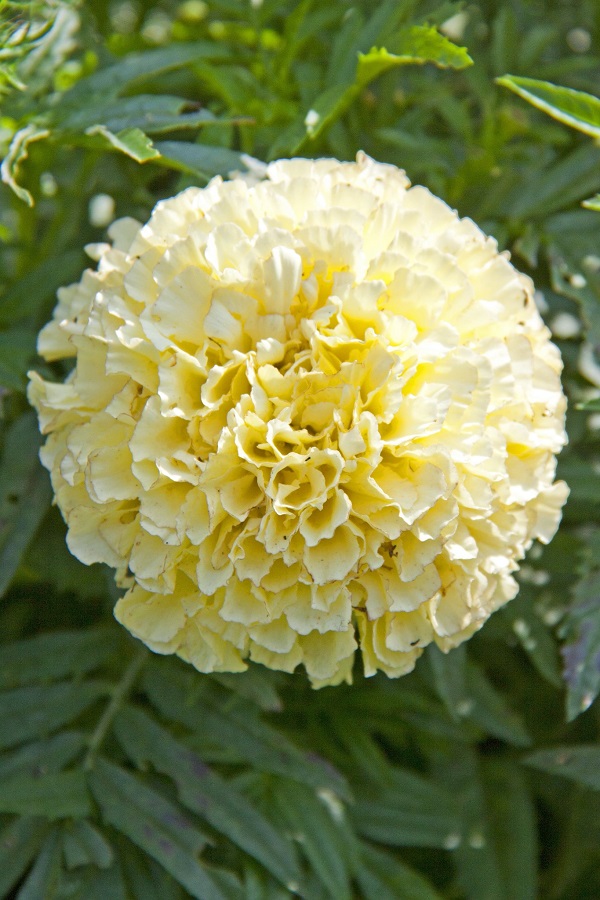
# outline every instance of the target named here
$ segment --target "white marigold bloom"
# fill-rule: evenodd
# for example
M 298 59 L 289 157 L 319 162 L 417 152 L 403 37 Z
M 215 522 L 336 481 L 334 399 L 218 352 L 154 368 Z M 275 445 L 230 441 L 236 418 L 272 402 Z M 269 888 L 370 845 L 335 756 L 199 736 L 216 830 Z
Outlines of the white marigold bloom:
M 213 180 L 205 189 L 192 188 L 158 204 L 146 226 L 127 218 L 112 225 L 109 244 L 91 247 L 99 269 L 85 272 L 79 284 L 61 289 L 54 319 L 41 333 L 38 350 L 47 361 L 74 357 L 75 367 L 63 385 L 31 375 L 30 396 L 48 438 L 41 454 L 68 527 L 68 547 L 84 563 L 104 562 L 117 569 L 117 583 L 129 589 L 116 605 L 116 618 L 157 653 L 175 653 L 203 672 L 244 670 L 248 658 L 284 672 L 303 664 L 314 686 L 349 681 L 355 652 L 360 646 L 365 673 L 406 674 L 431 640 L 446 651 L 474 633 L 491 613 L 516 595 L 514 572 L 534 538 L 547 543 L 556 531 L 568 488 L 555 480 L 555 455 L 565 443 L 561 359 L 533 303 L 533 286 L 480 230 L 422 187 L 411 187 L 403 172 L 360 155 L 356 162 L 285 160 L 270 164 L 262 182 Z

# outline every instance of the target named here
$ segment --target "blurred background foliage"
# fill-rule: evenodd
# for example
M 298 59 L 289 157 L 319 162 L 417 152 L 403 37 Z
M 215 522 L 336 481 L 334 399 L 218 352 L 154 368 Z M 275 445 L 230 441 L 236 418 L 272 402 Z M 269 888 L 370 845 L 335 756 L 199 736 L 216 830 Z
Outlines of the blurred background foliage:
M 580 204 L 600 190 L 600 117 L 591 103 L 587 135 L 568 129 L 494 81 L 510 73 L 597 95 L 600 72 L 600 7 L 595 0 L 480 0 L 470 3 L 411 0 L 252 0 L 119 0 L 0 2 L 0 137 L 3 185 L 0 189 L 0 389 L 2 402 L 0 509 L 0 897 L 162 900 L 185 898 L 424 900 L 591 900 L 600 896 L 600 705 L 594 702 L 600 686 L 600 217 Z M 26 372 L 32 365 L 49 372 L 35 356 L 36 333 L 51 314 L 57 286 L 77 279 L 86 263 L 82 245 L 103 240 L 106 226 L 116 215 L 146 219 L 157 199 L 263 160 L 289 155 L 353 157 L 358 149 L 401 167 L 491 234 L 536 281 L 538 303 L 564 356 L 570 442 L 558 468 L 572 489 L 562 529 L 550 548 L 533 547 L 520 572 L 521 593 L 466 645 L 446 656 L 430 648 L 411 675 L 397 681 L 357 676 L 354 686 L 311 691 L 303 674 L 288 676 L 253 667 L 242 676 L 201 676 L 175 660 L 153 657 L 111 621 L 115 592 L 111 574 L 101 566 L 86 568 L 69 556 L 45 472 L 39 467 L 37 423 L 25 400 Z

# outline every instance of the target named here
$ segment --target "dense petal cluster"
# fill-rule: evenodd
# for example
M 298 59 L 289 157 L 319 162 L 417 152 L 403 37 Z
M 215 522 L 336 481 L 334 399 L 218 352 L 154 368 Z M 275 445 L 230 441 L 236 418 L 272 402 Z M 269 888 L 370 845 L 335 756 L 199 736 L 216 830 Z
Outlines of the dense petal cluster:
M 403 172 L 360 155 L 356 162 L 292 160 L 272 163 L 260 182 L 216 180 L 158 204 L 147 225 L 123 219 L 109 229 L 112 243 L 90 248 L 100 265 L 60 292 L 54 319 L 41 333 L 38 350 L 48 360 L 75 357 L 75 366 L 63 385 L 31 375 L 30 396 L 48 438 L 41 454 L 68 527 L 69 549 L 85 563 L 108 562 L 127 591 L 116 605 L 116 618 L 156 652 L 177 654 L 204 672 L 244 670 L 248 658 L 286 672 L 302 663 L 315 686 L 348 680 L 358 645 L 366 673 L 404 674 L 431 640 L 445 650 L 459 644 L 517 592 L 513 572 L 535 538 L 547 543 L 556 530 L 568 489 L 555 479 L 555 455 L 565 443 L 561 360 L 533 304 L 531 284 L 480 230 L 422 187 L 411 187 Z

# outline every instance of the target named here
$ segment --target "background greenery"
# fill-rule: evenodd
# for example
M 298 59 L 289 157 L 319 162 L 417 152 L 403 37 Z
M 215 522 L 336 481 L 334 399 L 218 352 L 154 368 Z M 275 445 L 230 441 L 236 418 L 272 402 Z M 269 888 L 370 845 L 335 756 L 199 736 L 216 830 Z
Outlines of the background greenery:
M 425 900 L 591 900 L 600 896 L 600 707 L 594 700 L 600 688 L 600 369 L 594 354 L 600 343 L 600 216 L 579 204 L 600 190 L 600 112 L 591 99 L 547 93 L 581 134 L 539 112 L 494 79 L 511 73 L 597 94 L 600 71 L 600 7 L 595 0 L 484 0 L 467 4 L 412 0 L 267 0 L 36 2 L 0 1 L 0 142 L 2 146 L 0 334 L 1 431 L 0 525 L 0 897 L 25 899 L 167 900 L 182 898 Z M 572 488 L 561 531 L 549 549 L 534 547 L 520 573 L 521 593 L 471 641 L 446 657 L 430 648 L 411 675 L 394 682 L 380 677 L 314 693 L 301 673 L 289 677 L 253 667 L 243 676 L 202 676 L 175 660 L 151 656 L 111 620 L 115 589 L 108 569 L 82 566 L 67 553 L 61 517 L 50 506 L 49 479 L 38 463 L 37 423 L 25 400 L 26 371 L 32 366 L 61 378 L 61 366 L 45 367 L 35 356 L 35 336 L 52 311 L 56 287 L 76 279 L 86 264 L 82 246 L 102 239 L 112 214 L 146 218 L 157 199 L 251 162 L 288 155 L 353 157 L 359 147 L 379 160 L 395 163 L 495 236 L 537 283 L 540 303 L 564 355 L 570 444 L 558 467 Z

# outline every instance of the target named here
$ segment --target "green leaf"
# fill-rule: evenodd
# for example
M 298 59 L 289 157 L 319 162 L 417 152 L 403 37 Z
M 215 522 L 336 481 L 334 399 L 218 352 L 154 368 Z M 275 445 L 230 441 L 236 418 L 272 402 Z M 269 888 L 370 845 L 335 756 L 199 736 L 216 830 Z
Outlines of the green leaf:
M 200 704 L 192 692 L 198 684 L 196 673 L 190 673 L 178 663 L 161 660 L 144 675 L 144 686 L 152 703 L 166 718 L 179 722 L 200 735 L 210 735 L 211 741 L 235 752 L 240 760 L 260 771 L 290 777 L 316 788 L 328 788 L 345 800 L 351 798 L 346 781 L 333 766 L 314 752 L 302 751 L 275 728 L 257 718 L 247 704 L 234 706 L 228 696 L 215 697 L 203 695 Z
M 101 625 L 92 628 L 44 633 L 0 647 L 0 689 L 61 679 L 69 675 L 80 676 L 100 667 L 116 652 L 115 628 L 110 625 Z
M 593 197 L 587 200 L 583 201 L 583 206 L 589 209 L 596 211 L 600 211 L 600 192 Z
M 17 326 L 0 333 L 0 386 L 24 393 L 27 385 L 26 375 L 36 354 L 36 342 L 37 334 L 33 330 Z
M 536 811 L 522 772 L 513 761 L 482 760 L 482 777 L 490 835 L 499 865 L 499 870 L 503 888 L 503 896 L 515 900 L 536 900 L 538 883 L 538 855 Z
M 495 690 L 482 671 L 474 662 L 468 660 L 466 669 L 467 677 L 467 696 L 465 700 L 469 707 L 463 707 L 465 716 L 475 722 L 491 735 L 518 747 L 528 747 L 531 743 L 531 739 L 526 730 L 520 716 L 508 706 L 503 696 Z
M 500 615 L 506 620 L 524 650 L 537 670 L 549 683 L 558 688 L 562 687 L 563 683 L 561 674 L 560 657 L 556 641 L 550 630 L 535 611 L 534 602 L 534 594 L 529 585 L 522 584 L 518 596 L 501 610 Z
M 576 404 L 576 409 L 581 410 L 588 412 L 595 412 L 600 411 L 600 396 L 589 400 L 586 400 Z
M 60 875 L 61 862 L 59 832 L 55 829 L 48 835 L 34 864 L 26 880 L 18 892 L 16 900 L 38 900 L 42 899 L 51 900 L 56 896 L 56 890 Z
M 371 47 L 386 43 L 391 35 L 395 34 L 402 21 L 406 19 L 414 5 L 414 0 L 383 0 L 385 1 L 372 7 L 373 13 L 365 23 L 357 8 L 350 7 L 343 18 L 342 25 L 333 42 L 326 80 L 327 84 L 354 82 L 356 74 L 356 62 L 359 54 L 368 52 Z
M 527 765 L 544 771 L 554 775 L 558 775 L 570 779 L 595 790 L 600 790 L 600 748 L 596 745 L 565 745 L 537 751 L 524 758 L 523 762 Z
M 358 84 L 363 87 L 384 72 L 392 68 L 408 64 L 422 64 L 430 62 L 441 68 L 462 69 L 472 65 L 473 61 L 465 48 L 457 46 L 441 34 L 433 27 L 425 25 L 415 25 L 401 30 L 397 36 L 391 40 L 390 45 L 394 48 L 391 54 L 387 49 L 374 47 L 366 54 L 359 53 L 357 75 Z
M 467 662 L 466 649 L 463 645 L 457 648 L 450 653 L 444 654 L 436 645 L 431 645 L 426 652 L 432 669 L 435 688 L 439 696 L 444 702 L 447 709 L 454 721 L 459 721 L 470 711 L 472 704 L 467 689 L 467 677 L 466 666 Z
M 83 750 L 85 743 L 83 734 L 72 731 L 64 731 L 51 738 L 21 747 L 17 750 L 6 753 L 0 756 L 0 782 L 16 775 L 26 775 L 32 777 L 38 777 L 54 772 L 58 772 L 67 765 Z
M 227 900 L 197 858 L 206 843 L 205 837 L 183 813 L 179 807 L 123 769 L 99 758 L 89 776 L 90 786 L 105 820 L 157 861 L 197 900 Z
M 120 713 L 115 723 L 115 733 L 130 758 L 139 766 L 150 763 L 159 771 L 176 781 L 180 802 L 260 862 L 277 878 L 285 884 L 297 879 L 299 874 L 289 843 L 282 838 L 271 824 L 250 805 L 246 799 L 229 784 L 209 769 L 196 754 L 180 743 L 142 711 L 131 708 Z
M 35 413 L 30 412 L 17 419 L 7 431 L 1 463 L 0 486 L 0 597 L 6 592 L 18 567 L 20 560 L 44 515 L 50 502 L 51 492 L 48 476 L 39 463 L 38 454 L 40 440 Z
M 365 843 L 361 846 L 360 861 L 356 876 L 364 900 L 420 900 L 441 900 L 441 895 L 437 893 L 427 880 L 404 863 L 390 854 Z
M 106 692 L 105 685 L 93 682 L 74 683 L 69 682 L 45 686 L 23 687 L 0 693 L 0 719 L 2 726 L 0 733 L 0 748 L 7 748 L 53 731 L 69 723 Z
M 3 182 L 9 186 L 17 196 L 31 207 L 34 207 L 34 199 L 30 191 L 21 186 L 18 182 L 20 166 L 28 156 L 29 147 L 32 143 L 45 139 L 51 134 L 46 128 L 41 128 L 31 123 L 14 135 L 0 168 L 0 174 Z
M 64 824 L 62 833 L 63 851 L 66 867 L 72 869 L 87 865 L 93 865 L 102 869 L 108 868 L 112 865 L 114 858 L 113 848 L 103 834 L 90 822 L 85 819 L 79 819 Z
M 364 837 L 389 846 L 399 846 L 446 847 L 451 836 L 460 830 L 460 818 L 453 798 L 432 782 L 410 771 L 395 768 L 390 770 L 390 781 L 379 785 L 366 784 L 356 787 L 357 803 L 348 810 L 357 830 Z
M 63 103 L 71 108 L 75 106 L 83 107 L 91 102 L 90 95 L 105 101 L 107 96 L 119 96 L 129 90 L 137 82 L 158 76 L 204 60 L 216 61 L 229 58 L 231 52 L 225 47 L 214 42 L 198 41 L 173 43 L 169 47 L 129 54 L 110 66 L 101 69 L 92 75 L 79 81 L 72 90 L 65 95 Z
M 56 900 L 110 900 L 131 900 L 124 881 L 119 864 L 116 863 L 109 868 L 99 869 L 94 866 L 88 866 L 69 872 L 64 872 L 61 877 Z
M 84 255 L 79 249 L 54 256 L 50 259 L 32 267 L 0 297 L 0 325 L 4 326 L 28 318 L 34 326 L 38 327 L 44 322 L 39 320 L 46 315 L 46 307 L 50 305 L 58 288 L 80 276 L 84 262 Z
M 226 148 L 176 141 L 160 141 L 153 146 L 160 154 L 160 164 L 189 173 L 205 181 L 217 175 L 227 176 L 234 171 L 248 171 L 248 166 L 245 161 L 249 158 L 242 154 Z
M 237 673 L 216 673 L 211 676 L 215 681 L 234 693 L 251 701 L 262 709 L 268 712 L 280 712 L 282 708 L 282 701 L 275 687 L 270 673 L 256 665 L 250 665 L 244 674 L 243 678 L 239 678 Z
M 600 99 L 590 94 L 544 81 L 511 75 L 506 75 L 496 79 L 496 83 L 511 90 L 537 108 L 563 123 L 595 138 L 600 138 Z
M 141 851 L 133 844 L 123 839 L 119 848 L 119 859 L 127 885 L 129 889 L 128 900 L 131 894 L 132 900 L 183 900 L 180 886 L 170 874 L 151 857 Z
M 325 793 L 320 800 L 316 792 L 308 790 L 297 782 L 290 780 L 279 780 L 274 788 L 273 799 L 283 819 L 299 844 L 310 865 L 330 895 L 338 900 L 349 900 L 352 896 L 350 882 L 357 850 L 354 837 L 345 820 L 344 806 L 335 798 L 331 798 Z
M 572 721 L 582 712 L 588 709 L 600 692 L 600 570 L 594 569 L 577 583 L 574 592 L 574 601 L 561 627 L 561 634 L 567 640 L 561 649 L 564 663 L 564 678 L 567 685 L 566 712 L 568 721 Z
M 139 163 L 143 163 L 160 158 L 160 153 L 153 145 L 151 139 L 139 128 L 127 128 L 114 134 L 105 125 L 94 125 L 86 129 L 85 135 L 100 138 L 100 146 L 104 146 L 108 149 L 113 149 L 123 153 Z
M 169 122 L 175 127 L 179 119 L 194 106 L 189 100 L 168 94 L 138 94 L 132 97 L 111 98 L 102 106 L 99 102 L 91 109 L 84 107 L 73 110 L 61 121 L 61 130 L 68 132 L 75 131 L 82 131 L 94 125 L 103 125 L 114 133 L 129 128 L 138 128 L 147 133 L 157 124 Z M 206 110 L 200 110 L 201 121 L 215 121 L 216 117 Z
M 451 651 L 446 655 L 433 646 L 428 651 L 428 656 L 432 669 L 434 686 L 454 720 L 475 724 L 490 734 L 516 746 L 529 746 L 530 740 L 520 717 L 508 707 L 503 697 L 495 690 L 479 667 L 472 661 L 468 659 L 466 648 L 462 646 Z
M 21 877 L 37 853 L 48 831 L 48 824 L 42 819 L 24 817 L 15 819 L 0 832 L 0 896 L 7 897 L 11 888 Z
M 0 812 L 23 815 L 42 816 L 51 819 L 86 816 L 90 811 L 90 804 L 83 771 L 76 771 L 52 773 L 38 777 L 19 775 L 3 782 L 0 794 Z
M 457 47 L 430 26 L 415 26 L 402 30 L 393 43 L 399 47 L 398 54 L 390 53 L 387 49 L 374 47 L 368 53 L 363 53 L 357 48 L 357 55 L 352 74 L 345 81 L 338 76 L 329 87 L 315 98 L 306 114 L 291 125 L 275 142 L 269 152 L 269 158 L 297 153 L 308 143 L 313 142 L 344 114 L 359 94 L 370 82 L 389 69 L 399 66 L 432 62 L 441 67 L 463 68 L 473 63 L 465 49 Z
M 569 207 L 573 203 L 579 201 L 592 191 L 597 190 L 600 186 L 600 149 L 592 144 L 586 144 L 577 148 L 565 157 L 539 172 L 539 178 L 531 179 L 529 168 L 525 172 L 524 179 L 507 203 L 507 212 L 510 217 L 527 220 L 531 217 L 541 217 Z

